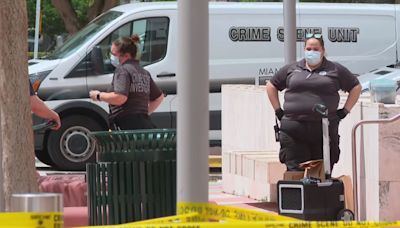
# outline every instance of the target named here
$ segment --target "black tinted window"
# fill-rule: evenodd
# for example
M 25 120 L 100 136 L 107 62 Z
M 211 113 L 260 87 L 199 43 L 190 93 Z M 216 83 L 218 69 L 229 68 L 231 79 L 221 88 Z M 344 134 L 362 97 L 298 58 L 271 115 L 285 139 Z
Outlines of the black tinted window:
M 159 61 L 165 57 L 167 50 L 168 37 L 168 33 L 169 19 L 165 17 L 159 18 L 151 18 L 140 20 L 134 21 L 133 26 L 133 34 L 138 34 L 141 40 L 139 46 L 140 56 L 140 61 L 141 65 L 148 65 L 153 63 Z

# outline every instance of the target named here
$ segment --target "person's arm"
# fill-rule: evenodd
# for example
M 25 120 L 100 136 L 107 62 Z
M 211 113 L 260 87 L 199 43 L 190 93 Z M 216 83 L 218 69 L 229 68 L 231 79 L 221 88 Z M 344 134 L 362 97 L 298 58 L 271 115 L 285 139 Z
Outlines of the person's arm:
M 54 121 L 56 124 L 57 125 L 53 128 L 52 129 L 56 130 L 60 128 L 61 126 L 61 121 L 59 115 L 55 112 L 47 107 L 41 99 L 35 95 L 31 96 L 30 95 L 31 110 L 33 113 L 40 117 L 45 119 Z
M 122 105 L 127 101 L 128 97 L 124 95 L 118 93 L 112 92 L 101 92 L 97 90 L 91 90 L 89 94 L 91 99 L 94 101 L 103 101 L 113 105 L 121 106 Z
M 149 116 L 152 113 L 157 109 L 164 99 L 164 94 L 162 93 L 159 97 L 154 100 L 149 102 L 148 111 Z
M 126 69 L 122 67 L 117 67 L 115 73 L 113 77 L 112 90 L 113 88 L 112 92 L 101 92 L 97 90 L 91 90 L 89 93 L 90 98 L 94 101 L 103 101 L 108 103 L 112 105 L 120 106 L 124 104 L 128 99 L 129 92 L 131 83 L 131 79 L 130 75 Z
M 268 97 L 277 117 L 280 118 L 283 116 L 283 110 L 281 109 L 281 105 L 279 100 L 278 91 L 281 91 L 286 88 L 286 82 L 289 70 L 291 66 L 290 64 L 286 65 L 278 70 L 274 75 L 268 82 L 266 86 L 266 89 Z
M 344 118 L 351 110 L 358 100 L 361 93 L 362 87 L 359 82 L 358 78 L 353 74 L 345 67 L 339 64 L 337 64 L 338 71 L 339 77 L 340 88 L 344 91 L 348 92 L 349 94 L 343 108 L 345 113 L 345 115 L 338 115 L 342 118 Z
M 266 86 L 266 89 L 268 97 L 272 106 L 274 110 L 277 110 L 281 108 L 278 93 L 278 89 L 270 82 L 268 82 Z
M 344 107 L 349 113 L 351 110 L 358 100 L 361 93 L 362 88 L 360 84 L 354 86 L 350 91 L 346 101 Z

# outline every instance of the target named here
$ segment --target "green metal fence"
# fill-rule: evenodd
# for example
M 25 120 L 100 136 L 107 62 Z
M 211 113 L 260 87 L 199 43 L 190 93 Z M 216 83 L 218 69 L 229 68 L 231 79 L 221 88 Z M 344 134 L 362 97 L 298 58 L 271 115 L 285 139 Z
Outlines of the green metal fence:
M 171 215 L 175 214 L 176 208 L 176 131 L 169 129 L 153 129 L 149 130 L 140 130 L 105 132 L 93 132 L 92 135 L 96 141 L 97 155 L 97 164 L 87 164 L 88 194 L 88 205 L 90 225 L 118 224 L 147 219 Z

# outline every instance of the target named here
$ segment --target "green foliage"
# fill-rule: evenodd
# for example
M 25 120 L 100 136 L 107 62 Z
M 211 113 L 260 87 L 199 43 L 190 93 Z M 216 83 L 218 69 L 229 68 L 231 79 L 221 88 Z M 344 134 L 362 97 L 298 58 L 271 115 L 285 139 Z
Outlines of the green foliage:
M 57 11 L 53 6 L 50 0 L 41 0 L 41 9 L 42 21 L 41 30 L 42 34 L 45 34 L 51 37 L 61 34 L 66 33 L 66 30 L 64 24 Z M 84 25 L 87 23 L 87 18 L 86 18 L 89 7 L 92 5 L 94 0 L 72 0 L 72 4 L 75 11 L 81 24 Z M 35 28 L 36 6 L 36 0 L 27 0 L 28 22 L 28 28 Z
M 41 3 L 41 14 L 42 18 L 41 22 L 41 32 L 42 34 L 46 34 L 52 37 L 53 35 L 65 33 L 65 28 L 64 24 L 62 20 L 59 16 L 56 10 L 53 6 L 51 2 L 51 0 L 42 0 Z M 36 0 L 27 0 L 28 22 L 28 27 L 31 28 L 35 28 L 36 10 Z
M 89 22 L 87 18 L 88 8 L 89 10 L 90 6 L 94 3 L 94 0 L 72 0 L 72 4 L 74 9 L 77 14 L 79 20 L 82 27 L 88 23 Z

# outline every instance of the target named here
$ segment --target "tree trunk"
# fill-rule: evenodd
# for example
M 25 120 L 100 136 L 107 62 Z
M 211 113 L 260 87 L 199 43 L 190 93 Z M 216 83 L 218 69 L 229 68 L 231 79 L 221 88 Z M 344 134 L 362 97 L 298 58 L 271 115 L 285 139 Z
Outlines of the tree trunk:
M 81 27 L 81 25 L 79 21 L 76 13 L 73 8 L 72 4 L 70 0 L 52 0 L 51 2 L 56 9 L 62 19 L 64 23 L 65 27 L 69 34 L 73 34 L 79 31 Z
M 95 18 L 95 17 L 108 10 L 119 4 L 121 2 L 118 0 L 96 0 L 88 10 L 87 22 L 89 22 Z
M 112 8 L 117 5 L 118 5 L 119 1 L 120 0 L 106 0 L 104 1 L 104 5 L 102 11 L 103 12 L 104 12 Z
M 88 10 L 87 22 L 89 22 L 95 18 L 96 16 L 100 14 L 104 5 L 104 0 L 96 0 L 98 1 L 94 1 L 90 8 Z
M 35 159 L 33 143 L 32 122 L 30 108 L 28 80 L 28 66 L 27 62 L 28 58 L 27 52 L 28 48 L 27 43 L 27 15 L 26 0 L 3 0 L 0 6 L 0 46 L 0 116 L 2 149 L 1 164 L 2 185 L 6 211 L 10 209 L 10 202 L 12 193 L 33 192 L 38 192 L 35 165 Z
M 120 0 L 95 0 L 92 4 L 88 10 L 87 15 L 84 21 L 81 22 L 85 24 L 81 24 L 73 7 L 71 0 L 53 0 L 51 1 L 64 23 L 65 27 L 69 34 L 73 34 L 77 32 L 81 29 L 82 25 L 86 24 L 102 13 L 115 6 L 119 4 Z

